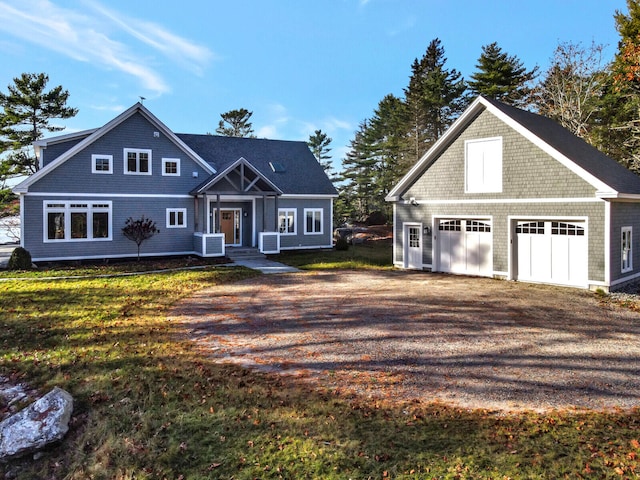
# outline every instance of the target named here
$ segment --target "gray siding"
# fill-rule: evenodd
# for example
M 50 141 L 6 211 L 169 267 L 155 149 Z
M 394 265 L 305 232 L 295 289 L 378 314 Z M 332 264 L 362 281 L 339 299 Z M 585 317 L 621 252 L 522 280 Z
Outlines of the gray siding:
M 479 199 L 496 198 L 501 199 L 594 197 L 595 188 L 579 177 L 489 112 L 484 110 L 453 142 L 446 150 L 402 196 L 406 199 L 413 197 L 420 199 Z M 464 145 L 466 140 L 478 139 L 502 136 L 503 148 L 503 192 L 465 194 L 465 160 Z
M 395 262 L 402 262 L 403 226 L 404 222 L 422 222 L 424 226 L 429 226 L 433 228 L 432 221 L 433 216 L 440 217 L 452 215 L 477 217 L 481 216 L 493 219 L 492 231 L 493 239 L 493 269 L 497 272 L 508 272 L 509 232 L 508 217 L 526 219 L 530 217 L 544 217 L 558 219 L 565 217 L 586 217 L 589 243 L 589 263 L 588 270 L 589 280 L 601 282 L 605 279 L 604 231 L 605 201 L 584 203 L 532 203 L 504 204 L 457 204 L 423 205 L 417 206 L 397 204 L 396 221 L 394 227 L 394 235 L 396 251 Z M 433 265 L 432 246 L 432 236 L 423 234 L 423 264 Z
M 611 207 L 611 226 L 610 261 L 611 281 L 614 282 L 617 280 L 636 275 L 640 272 L 640 240 L 640 209 L 637 203 L 612 202 Z M 622 273 L 621 268 L 622 255 L 621 248 L 621 229 L 628 226 L 632 226 L 632 261 L 633 271 Z
M 120 256 L 135 256 L 137 251 L 136 245 L 121 234 L 127 217 L 138 218 L 143 215 L 155 221 L 160 233 L 143 243 L 141 247 L 141 254 L 150 255 L 162 255 L 189 252 L 193 252 L 193 198 L 117 198 L 109 199 L 112 203 L 112 241 L 101 240 L 91 241 L 83 240 L 73 241 L 43 242 L 44 231 L 43 202 L 47 200 L 64 201 L 63 197 L 52 198 L 37 196 L 24 196 L 24 210 L 29 213 L 29 220 L 25 219 L 23 235 L 24 247 L 29 251 L 34 259 L 88 258 L 92 257 L 96 258 Z M 166 228 L 166 208 L 187 208 L 187 228 Z M 104 202 L 105 198 L 87 197 L 71 197 L 74 202 L 90 201 Z
M 187 194 L 209 175 L 202 167 L 191 159 L 161 132 L 158 138 L 154 137 L 154 132 L 158 130 L 139 113 L 134 115 L 67 161 L 29 187 L 30 192 L 100 193 L 173 194 Z M 123 148 L 152 149 L 152 175 L 124 175 Z M 113 155 L 113 174 L 92 173 L 91 154 Z M 162 157 L 169 158 L 180 158 L 180 165 L 181 176 L 162 176 Z M 193 178 L 193 171 L 198 172 L 198 178 Z
M 311 199 L 298 198 L 294 199 L 278 199 L 278 208 L 297 208 L 297 235 L 281 235 L 280 240 L 280 245 L 281 249 L 322 247 L 332 246 L 332 242 L 331 199 Z M 322 235 L 314 234 L 305 234 L 305 223 L 304 208 L 323 208 L 323 231 Z M 273 199 L 267 199 L 266 217 L 266 231 L 275 231 L 277 222 L 275 208 Z M 257 209 L 258 217 L 258 223 L 259 229 L 262 225 L 262 201 L 259 201 Z

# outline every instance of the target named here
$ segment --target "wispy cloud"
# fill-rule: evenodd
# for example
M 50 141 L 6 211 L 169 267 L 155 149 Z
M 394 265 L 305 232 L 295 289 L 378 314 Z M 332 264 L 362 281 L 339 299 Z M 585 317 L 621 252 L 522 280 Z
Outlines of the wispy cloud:
M 79 61 L 95 64 L 107 69 L 119 71 L 136 78 L 143 86 L 152 92 L 160 94 L 170 91 L 170 87 L 147 55 L 138 53 L 140 47 L 146 48 L 164 56 L 182 67 L 199 74 L 213 57 L 212 52 L 205 47 L 178 36 L 153 23 L 127 17 L 105 7 L 96 1 L 90 0 L 85 3 L 89 8 L 82 12 L 57 6 L 49 0 L 0 0 L 0 30 L 12 36 Z M 143 44 L 136 46 L 130 39 L 134 39 Z M 137 30 L 131 29 L 130 24 L 136 24 Z

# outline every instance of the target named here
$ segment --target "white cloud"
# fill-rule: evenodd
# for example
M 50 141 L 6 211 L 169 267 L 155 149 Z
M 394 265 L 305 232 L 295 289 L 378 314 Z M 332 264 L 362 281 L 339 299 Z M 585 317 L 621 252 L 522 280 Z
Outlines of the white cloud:
M 276 139 L 277 137 L 277 127 L 274 125 L 266 125 L 261 127 L 255 132 L 256 137 L 261 138 Z
M 93 15 L 57 6 L 49 0 L 0 0 L 0 30 L 22 40 L 56 52 L 78 61 L 94 64 L 106 69 L 120 71 L 137 79 L 144 87 L 157 94 L 167 93 L 171 89 L 159 71 L 155 69 L 146 55 L 141 55 L 129 45 L 131 37 L 184 67 L 199 73 L 214 56 L 207 48 L 188 41 L 152 23 L 128 18 L 107 9 L 93 0 L 88 3 L 97 14 Z M 113 30 L 114 25 L 124 39 L 126 43 L 118 39 Z M 129 27 L 130 22 L 141 28 L 136 31 Z

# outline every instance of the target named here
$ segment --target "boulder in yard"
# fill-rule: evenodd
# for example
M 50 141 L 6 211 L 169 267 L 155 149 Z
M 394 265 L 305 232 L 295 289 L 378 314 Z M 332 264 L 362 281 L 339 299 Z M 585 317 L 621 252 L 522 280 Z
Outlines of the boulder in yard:
M 69 393 L 55 386 L 53 390 L 24 409 L 0 422 L 0 461 L 4 461 L 40 450 L 47 445 L 62 439 L 67 432 L 69 422 L 73 408 L 73 398 Z

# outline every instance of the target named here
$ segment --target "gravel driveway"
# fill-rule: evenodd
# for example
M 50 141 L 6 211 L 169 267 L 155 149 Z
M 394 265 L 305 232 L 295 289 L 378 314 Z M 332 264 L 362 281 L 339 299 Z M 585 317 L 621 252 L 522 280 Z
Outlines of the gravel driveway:
M 221 362 L 235 362 L 269 371 L 294 375 L 345 393 L 396 400 L 442 401 L 462 407 L 507 410 L 566 408 L 603 408 L 640 406 L 640 314 L 616 306 L 586 291 L 486 279 L 417 272 L 336 271 L 255 277 L 239 283 L 203 290 L 176 307 L 170 317 L 182 321 L 187 332 L 211 358 Z

